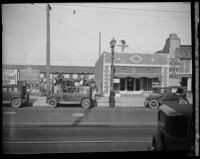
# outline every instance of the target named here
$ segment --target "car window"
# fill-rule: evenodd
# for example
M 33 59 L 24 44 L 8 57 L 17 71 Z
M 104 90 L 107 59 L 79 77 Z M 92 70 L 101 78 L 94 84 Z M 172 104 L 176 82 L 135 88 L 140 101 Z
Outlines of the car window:
M 90 90 L 88 89 L 90 88 L 79 88 L 79 93 L 84 94 L 88 94 Z
M 73 93 L 77 92 L 76 88 L 75 88 L 71 87 L 73 88 L 68 88 L 67 91 L 69 93 Z
M 13 89 L 13 92 L 17 92 L 17 88 L 15 86 Z
M 13 88 L 11 86 L 9 89 L 8 87 L 8 92 L 12 92 L 13 90 Z
M 3 93 L 4 92 L 7 92 L 7 88 L 2 88 Z

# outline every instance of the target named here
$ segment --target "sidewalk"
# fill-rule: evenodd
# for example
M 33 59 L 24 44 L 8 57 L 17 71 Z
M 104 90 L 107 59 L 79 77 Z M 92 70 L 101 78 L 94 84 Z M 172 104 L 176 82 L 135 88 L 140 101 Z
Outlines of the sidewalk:
M 144 107 L 144 98 L 146 98 L 142 95 L 133 95 L 130 97 L 115 97 L 115 106 L 118 107 Z M 109 107 L 109 97 L 98 97 L 97 99 L 98 107 Z
M 118 107 L 144 107 L 144 103 L 143 105 L 144 100 L 144 96 L 142 95 L 136 95 L 138 96 L 128 97 L 115 97 L 115 103 L 116 101 L 115 106 Z M 48 104 L 46 102 L 46 96 L 41 97 L 36 95 L 34 96 L 30 96 L 30 100 L 32 99 L 34 100 L 33 105 L 33 107 L 39 107 L 37 106 L 44 107 L 48 107 Z M 97 97 L 97 107 L 109 107 L 109 98 L 107 97 Z

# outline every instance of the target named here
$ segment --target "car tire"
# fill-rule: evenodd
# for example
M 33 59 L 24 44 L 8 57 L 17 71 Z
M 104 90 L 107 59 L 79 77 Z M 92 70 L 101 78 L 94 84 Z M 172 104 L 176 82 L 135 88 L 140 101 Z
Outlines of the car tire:
M 19 99 L 21 98 L 15 98 L 11 100 L 11 106 L 15 108 L 19 108 L 22 104 L 21 100 Z
M 48 106 L 52 108 L 55 108 L 56 107 L 58 103 L 57 104 L 57 100 L 52 98 L 53 99 L 49 99 L 48 102 Z
M 159 107 L 159 103 L 156 99 L 152 99 L 149 103 L 149 107 L 153 109 L 155 109 Z
M 180 99 L 179 102 L 179 104 L 189 104 L 189 102 L 185 99 Z
M 91 105 L 91 100 L 88 98 L 84 98 L 83 100 L 82 98 L 81 105 L 83 108 L 89 108 Z

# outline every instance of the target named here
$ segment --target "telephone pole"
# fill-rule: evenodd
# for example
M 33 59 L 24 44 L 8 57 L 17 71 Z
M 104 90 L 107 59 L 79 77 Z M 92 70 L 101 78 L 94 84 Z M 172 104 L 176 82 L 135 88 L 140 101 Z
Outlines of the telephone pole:
M 46 13 L 47 17 L 47 26 L 46 24 L 47 28 L 47 36 L 46 51 L 46 85 L 47 83 L 46 92 L 47 90 L 46 98 L 46 102 L 48 102 L 48 98 L 50 97 L 50 12 L 51 8 L 49 4 L 48 3 L 46 8 L 47 12 Z

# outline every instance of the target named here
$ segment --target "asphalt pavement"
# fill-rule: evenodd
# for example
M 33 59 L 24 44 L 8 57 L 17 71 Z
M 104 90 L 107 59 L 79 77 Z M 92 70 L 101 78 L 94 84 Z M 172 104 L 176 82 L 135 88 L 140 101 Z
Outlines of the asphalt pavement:
M 78 105 L 70 105 L 55 108 L 37 107 L 33 107 L 29 106 L 20 108 L 12 108 L 8 106 L 4 106 L 2 111 L 3 115 L 3 126 L 18 126 L 22 125 L 29 126 L 53 125 L 78 126 L 92 125 L 107 126 L 109 125 L 114 126 L 121 126 L 142 125 L 140 124 L 147 125 L 156 125 L 157 119 L 157 110 L 154 110 L 146 108 L 123 108 L 117 107 L 115 108 L 97 107 L 90 109 L 86 109 L 82 108 Z
M 151 139 L 153 134 L 156 130 L 157 120 L 157 110 L 153 110 L 146 108 L 137 107 L 133 108 L 128 107 L 126 108 L 119 107 L 113 108 L 101 107 L 97 107 L 90 109 L 85 109 L 77 105 L 64 105 L 56 108 L 42 107 L 33 107 L 29 105 L 18 108 L 13 108 L 8 105 L 4 105 L 2 110 L 3 128 L 3 153 L 62 153 L 85 152 L 97 152 L 142 151 L 146 151 L 151 144 Z
M 3 128 L 3 152 L 7 154 L 8 153 L 29 153 L 66 153 L 89 152 L 104 152 L 143 151 L 147 151 L 147 147 L 151 145 L 152 135 L 156 130 L 156 126 L 147 126 L 125 127 L 94 127 L 96 126 L 90 127 L 54 127 L 32 127 L 10 128 Z

